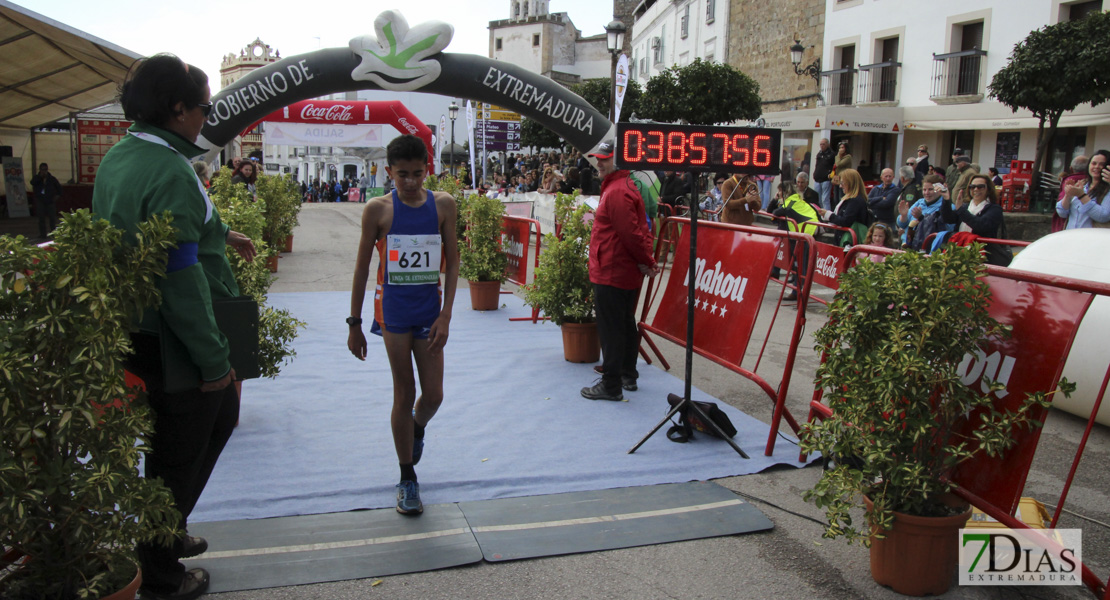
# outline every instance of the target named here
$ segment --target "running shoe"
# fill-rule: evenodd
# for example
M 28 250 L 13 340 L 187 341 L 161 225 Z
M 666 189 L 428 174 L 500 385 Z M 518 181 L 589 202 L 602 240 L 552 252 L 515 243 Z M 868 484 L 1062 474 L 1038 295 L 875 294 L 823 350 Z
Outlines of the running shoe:
M 396 509 L 399 513 L 409 515 L 417 515 L 422 513 L 423 507 L 419 494 L 419 486 L 417 482 L 409 480 L 403 480 L 397 486 L 397 504 Z

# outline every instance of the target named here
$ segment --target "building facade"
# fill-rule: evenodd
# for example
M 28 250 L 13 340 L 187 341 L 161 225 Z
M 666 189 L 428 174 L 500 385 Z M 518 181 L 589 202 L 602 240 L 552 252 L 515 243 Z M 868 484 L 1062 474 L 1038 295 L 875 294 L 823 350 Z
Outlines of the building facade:
M 511 0 L 510 5 L 510 18 L 489 22 L 489 58 L 505 61 L 550 78 L 564 85 L 572 85 L 588 79 L 610 77 L 611 61 L 604 34 L 584 37 L 574 25 L 567 13 L 548 13 L 548 0 Z
M 633 11 L 629 32 L 625 37 L 630 38 L 630 76 L 642 85 L 667 67 L 684 66 L 699 58 L 708 62 L 726 62 L 729 49 L 728 41 L 730 20 L 728 0 L 642 0 Z
M 1036 152 L 1037 122 L 1028 111 L 1015 112 L 989 97 L 987 87 L 995 73 L 1007 64 L 1012 49 L 1034 29 L 1110 8 L 1110 0 L 1012 0 L 1004 4 L 989 0 L 933 0 L 926 9 L 920 2 L 879 0 L 824 0 L 824 32 L 821 48 L 822 65 L 817 106 L 796 105 L 764 113 L 766 124 L 784 129 L 784 140 L 793 150 L 782 168 L 792 172 L 808 162 L 820 138 L 849 142 L 854 162 L 868 180 L 877 177 L 882 168 L 899 166 L 921 146 L 928 146 L 932 164 L 948 166 L 953 151 L 958 147 L 984 170 L 994 165 L 1005 175 L 1012 160 L 1032 160 Z M 1049 155 L 1049 171 L 1060 172 L 1074 156 L 1110 146 L 1110 106 L 1082 106 L 1064 116 Z
M 254 70 L 280 60 L 280 53 L 257 38 L 240 50 L 238 56 L 232 53 L 226 54 L 221 62 L 220 73 L 220 89 L 225 88 Z M 225 154 L 229 157 L 240 157 L 249 155 L 253 151 L 262 150 L 262 134 L 256 128 L 236 138 L 225 147 Z

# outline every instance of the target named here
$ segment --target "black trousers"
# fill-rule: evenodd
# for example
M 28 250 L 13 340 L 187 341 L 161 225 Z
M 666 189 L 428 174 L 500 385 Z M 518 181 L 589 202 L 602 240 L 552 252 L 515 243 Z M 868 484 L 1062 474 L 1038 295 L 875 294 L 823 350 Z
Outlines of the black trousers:
M 162 391 L 161 361 L 157 337 L 141 334 L 132 335 L 136 353 L 128 360 L 128 369 L 145 380 L 147 386 L 149 403 L 154 412 L 155 422 L 150 451 L 145 457 L 145 477 L 152 479 L 160 478 L 173 495 L 175 504 L 182 516 L 181 529 L 186 531 L 189 516 L 205 487 L 215 465 L 239 418 L 239 397 L 233 384 L 219 391 L 204 393 L 197 389 L 172 394 Z M 182 552 L 182 540 L 178 539 L 172 546 L 163 546 L 156 543 L 138 545 L 137 550 L 142 569 L 144 589 L 169 592 L 178 589 L 186 569 L 179 559 Z
M 796 271 L 798 275 L 798 289 L 802 288 L 801 283 L 805 276 L 808 260 L 808 246 L 803 245 L 800 260 L 796 265 Z M 786 217 L 793 220 L 800 225 L 808 219 L 791 209 L 783 208 L 779 208 L 772 213 L 777 217 Z M 789 231 L 789 223 L 786 221 L 778 221 L 778 229 L 785 231 Z M 794 257 L 797 242 L 793 241 L 789 241 L 789 252 L 791 257 Z
M 636 359 L 639 346 L 639 332 L 637 327 L 635 314 L 639 293 L 639 288 L 627 290 L 606 285 L 594 284 L 594 297 L 598 331 L 602 351 L 603 369 L 602 382 L 607 392 L 616 393 L 620 391 L 622 377 L 637 379 Z

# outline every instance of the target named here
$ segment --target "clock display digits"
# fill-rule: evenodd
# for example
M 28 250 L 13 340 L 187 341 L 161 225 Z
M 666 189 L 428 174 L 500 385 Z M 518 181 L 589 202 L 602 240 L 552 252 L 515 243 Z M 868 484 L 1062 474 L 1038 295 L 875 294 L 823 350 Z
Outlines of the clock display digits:
M 757 174 L 779 174 L 778 163 L 782 140 L 780 130 L 768 128 L 665 124 L 661 123 L 618 123 L 617 128 L 617 141 L 619 146 L 616 156 L 617 168 L 632 170 L 663 170 Z

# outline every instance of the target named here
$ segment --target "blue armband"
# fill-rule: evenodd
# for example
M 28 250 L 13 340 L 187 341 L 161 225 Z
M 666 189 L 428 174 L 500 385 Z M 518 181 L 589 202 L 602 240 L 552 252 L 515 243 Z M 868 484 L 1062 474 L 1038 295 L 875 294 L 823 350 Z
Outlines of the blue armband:
M 176 248 L 169 250 L 166 270 L 167 274 L 175 272 L 186 268 L 198 262 L 198 243 L 193 242 L 189 243 L 182 243 Z

